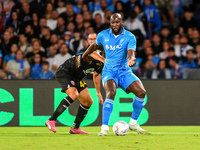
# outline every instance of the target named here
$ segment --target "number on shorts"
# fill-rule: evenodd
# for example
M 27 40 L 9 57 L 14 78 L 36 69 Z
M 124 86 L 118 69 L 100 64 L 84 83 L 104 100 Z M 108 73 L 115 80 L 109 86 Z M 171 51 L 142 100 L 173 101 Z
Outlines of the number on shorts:
M 86 83 L 84 81 L 80 81 L 80 87 L 85 87 Z

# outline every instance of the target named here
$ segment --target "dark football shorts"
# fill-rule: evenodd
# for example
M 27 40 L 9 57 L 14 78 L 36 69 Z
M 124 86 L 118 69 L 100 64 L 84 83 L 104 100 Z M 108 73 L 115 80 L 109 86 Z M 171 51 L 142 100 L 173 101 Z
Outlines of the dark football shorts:
M 61 92 L 65 92 L 69 87 L 75 87 L 78 91 L 79 93 L 86 88 L 87 88 L 87 86 L 86 82 L 85 82 L 81 80 L 76 79 L 71 73 L 71 71 L 67 69 L 62 67 L 63 66 L 60 66 L 57 71 L 55 76 L 57 81 L 58 81 L 62 88 Z

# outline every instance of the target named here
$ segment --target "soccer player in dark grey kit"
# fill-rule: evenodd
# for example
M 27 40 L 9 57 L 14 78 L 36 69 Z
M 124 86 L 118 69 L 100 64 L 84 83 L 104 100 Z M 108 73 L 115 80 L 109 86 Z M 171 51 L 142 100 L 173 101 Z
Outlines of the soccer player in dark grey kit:
M 82 79 L 88 74 L 89 74 L 94 71 L 93 76 L 93 78 L 98 98 L 100 103 L 103 104 L 103 99 L 100 90 L 101 75 L 100 74 L 102 70 L 104 61 L 105 61 L 104 57 L 101 56 L 102 52 L 98 50 L 90 55 L 91 56 L 89 62 L 84 61 L 82 58 L 82 54 L 76 55 L 65 61 L 58 69 L 56 73 L 56 79 L 60 84 L 62 88 L 62 92 L 65 92 L 68 96 L 63 99 L 51 117 L 46 121 L 46 125 L 48 129 L 54 132 L 56 132 L 55 125 L 57 117 L 63 113 L 66 109 L 68 107 L 77 99 L 79 100 L 81 104 L 80 104 L 76 118 L 73 125 L 70 128 L 70 133 L 73 134 L 90 134 L 80 129 L 80 125 L 81 123 L 85 117 L 89 109 L 93 102 L 92 98 L 91 98 L 88 90 L 87 85 Z M 96 39 L 96 33 L 91 33 L 88 38 L 92 39 L 94 42 Z M 92 58 L 95 58 L 99 60 L 100 61 L 98 61 Z

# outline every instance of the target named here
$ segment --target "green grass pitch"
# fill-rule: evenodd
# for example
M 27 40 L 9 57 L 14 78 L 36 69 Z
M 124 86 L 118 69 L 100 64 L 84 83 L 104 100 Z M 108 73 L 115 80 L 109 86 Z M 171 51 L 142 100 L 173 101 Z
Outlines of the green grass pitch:
M 81 128 L 87 132 L 90 132 L 90 135 L 73 135 L 69 134 L 69 127 L 57 127 L 57 133 L 50 132 L 46 127 L 0 127 L 0 150 L 127 150 L 125 149 L 132 150 L 200 150 L 200 126 L 141 126 L 145 129 L 150 133 L 147 135 L 140 135 L 135 132 L 131 131 L 125 136 L 116 136 L 112 131 L 112 127 L 110 127 L 110 131 L 108 136 L 102 137 L 97 136 L 98 132 L 100 131 L 100 127 L 83 127 Z

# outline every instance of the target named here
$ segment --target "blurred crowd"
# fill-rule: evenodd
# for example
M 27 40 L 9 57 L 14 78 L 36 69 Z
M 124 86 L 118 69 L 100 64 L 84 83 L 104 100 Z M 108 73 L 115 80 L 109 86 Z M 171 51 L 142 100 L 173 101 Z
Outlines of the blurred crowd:
M 2 0 L 0 4 L 0 79 L 53 79 L 56 71 L 62 63 L 73 55 L 78 54 L 85 51 L 89 45 L 87 38 L 90 33 L 98 33 L 105 29 L 110 28 L 109 20 L 112 13 L 119 13 L 122 15 L 124 28 L 130 31 L 135 35 L 137 40 L 136 58 L 136 65 L 131 69 L 140 79 L 183 79 L 192 78 L 192 74 L 196 74 L 200 67 L 200 36 L 199 32 L 200 22 L 200 2 L 197 0 Z

